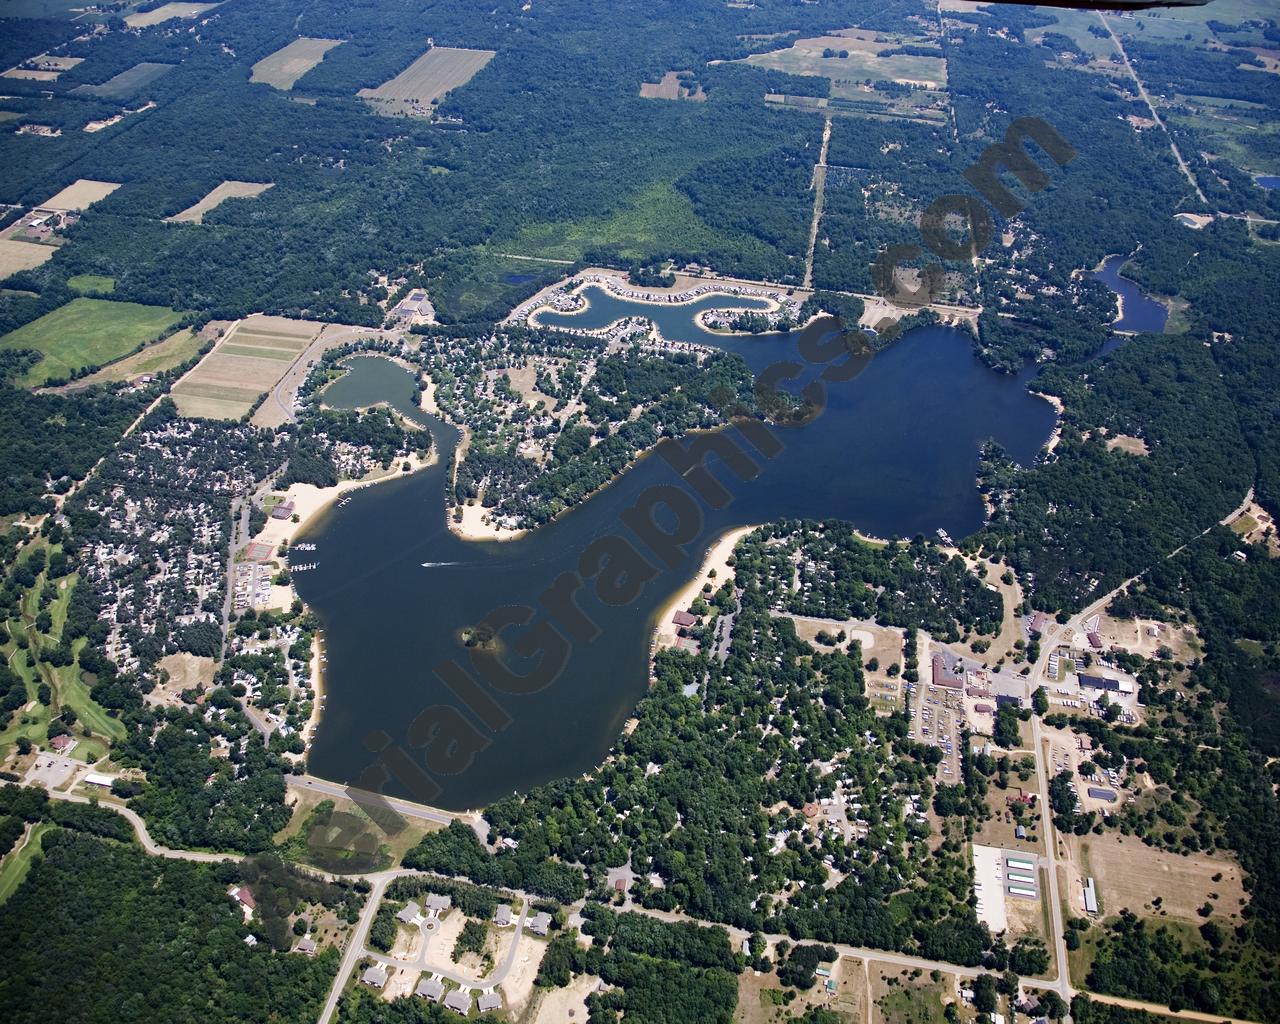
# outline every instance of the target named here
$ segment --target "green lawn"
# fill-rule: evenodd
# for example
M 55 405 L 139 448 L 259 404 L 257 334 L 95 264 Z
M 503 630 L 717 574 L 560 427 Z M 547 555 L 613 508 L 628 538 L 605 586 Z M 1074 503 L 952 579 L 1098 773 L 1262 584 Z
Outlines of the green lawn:
M 27 386 L 36 386 L 56 377 L 65 377 L 75 370 L 103 365 L 126 356 L 145 342 L 164 332 L 181 318 L 181 313 L 167 308 L 93 298 L 81 297 L 0 338 L 0 350 L 31 349 L 44 353 L 44 357 L 19 382 Z
M 22 883 L 40 850 L 41 837 L 56 826 L 47 822 L 40 822 L 35 824 L 25 845 L 11 853 L 0 867 L 0 903 L 5 902 Z
M 81 294 L 108 294 L 114 291 L 116 282 L 113 277 L 89 274 L 81 274 L 67 278 L 67 285 L 73 290 Z

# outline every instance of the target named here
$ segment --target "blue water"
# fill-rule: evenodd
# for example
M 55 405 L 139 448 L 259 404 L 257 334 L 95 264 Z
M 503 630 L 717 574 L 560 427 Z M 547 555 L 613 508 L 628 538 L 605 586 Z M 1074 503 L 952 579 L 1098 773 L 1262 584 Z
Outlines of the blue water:
M 1168 316 L 1168 308 L 1162 303 L 1147 296 L 1135 282 L 1121 276 L 1121 270 L 1130 257 L 1122 255 L 1112 255 L 1105 260 L 1100 270 L 1094 273 L 1094 277 L 1106 284 L 1110 289 L 1123 299 L 1123 314 L 1113 324 L 1113 330 L 1140 333 L 1163 333 Z
M 1272 175 L 1260 175 L 1254 179 L 1260 187 L 1271 190 L 1280 189 L 1280 176 Z
M 426 471 L 360 491 L 310 526 L 303 537 L 319 546 L 305 558 L 320 565 L 295 577 L 299 593 L 322 622 L 325 640 L 327 704 L 308 763 L 311 771 L 328 779 L 369 787 L 386 768 L 385 792 L 452 809 L 479 807 L 513 791 L 592 770 L 606 755 L 648 684 L 647 649 L 655 616 L 667 598 L 694 575 L 712 541 L 733 527 L 792 517 L 844 519 L 875 535 L 908 537 L 944 529 L 958 539 L 981 527 L 985 515 L 975 481 L 981 442 L 993 437 L 1024 465 L 1033 460 L 1055 424 L 1052 408 L 1026 391 L 1026 378 L 992 372 L 974 358 L 968 334 L 933 326 L 913 331 L 871 361 L 860 377 L 828 387 L 826 409 L 806 426 L 773 429 L 782 450 L 767 458 L 732 430 L 728 431 L 760 471 L 747 481 L 712 463 L 731 500 L 717 509 L 700 500 L 696 532 L 673 566 L 654 565 L 656 574 L 628 604 L 605 604 L 590 587 L 579 592 L 578 605 L 601 630 L 593 640 L 570 643 L 565 666 L 551 684 L 527 694 L 490 691 L 509 720 L 491 728 L 477 719 L 475 704 L 463 704 L 436 669 L 452 661 L 472 671 L 462 632 L 503 606 L 541 607 L 539 598 L 561 574 L 576 567 L 590 543 L 612 537 L 635 541 L 621 514 L 659 486 L 689 490 L 684 478 L 660 456 L 647 456 L 588 501 L 519 540 L 503 544 L 465 542 L 447 530 L 443 492 L 459 431 L 415 409 L 411 374 L 383 358 L 360 358 L 324 395 L 327 405 L 353 408 L 384 399 L 431 430 L 441 460 Z M 703 333 L 691 320 L 701 304 L 667 307 L 624 302 L 599 294 L 581 317 L 556 317 L 558 322 L 601 323 L 632 314 L 657 318 L 672 338 L 696 339 L 742 355 L 754 370 L 797 358 L 797 336 L 726 337 Z M 479 750 L 461 766 L 434 766 L 423 716 L 441 715 L 440 709 L 454 709 L 484 737 Z M 547 617 L 539 611 L 530 627 L 509 630 L 511 643 Z

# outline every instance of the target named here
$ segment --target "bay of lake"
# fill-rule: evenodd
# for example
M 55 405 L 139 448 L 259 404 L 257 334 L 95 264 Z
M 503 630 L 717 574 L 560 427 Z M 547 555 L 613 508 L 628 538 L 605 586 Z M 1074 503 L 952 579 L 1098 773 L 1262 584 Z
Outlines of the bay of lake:
M 560 574 L 573 568 L 591 541 L 612 534 L 633 539 L 619 517 L 647 487 L 680 483 L 675 471 L 660 457 L 643 457 L 617 480 L 554 522 L 508 543 L 462 541 L 447 529 L 444 512 L 446 473 L 460 432 L 414 407 L 412 375 L 382 357 L 348 359 L 351 372 L 328 388 L 324 401 L 332 407 L 360 407 L 384 400 L 431 430 L 441 459 L 415 475 L 356 492 L 349 501 L 322 514 L 301 537 L 319 547 L 304 557 L 319 567 L 294 576 L 299 594 L 320 619 L 324 633 L 326 707 L 308 761 L 311 773 L 355 785 L 366 767 L 378 761 L 392 769 L 382 791 L 448 809 L 474 808 L 549 781 L 590 771 L 603 760 L 648 685 L 648 649 L 656 613 L 699 568 L 710 544 L 730 528 L 785 518 L 841 519 L 874 536 L 907 538 L 943 529 L 958 540 L 983 525 L 983 509 L 975 481 L 981 442 L 994 438 L 1023 466 L 1033 461 L 1055 424 L 1052 407 L 1026 391 L 1028 376 L 991 372 L 973 356 L 969 336 L 952 328 L 928 327 L 910 331 L 848 383 L 828 385 L 827 409 L 807 426 L 775 429 L 785 451 L 775 458 L 755 457 L 761 473 L 745 483 L 718 466 L 715 471 L 734 498 L 722 510 L 702 506 L 705 520 L 677 567 L 662 570 L 631 605 L 613 608 L 598 602 L 588 583 L 578 603 L 601 629 L 594 642 L 572 644 L 566 667 L 546 689 L 522 697 L 491 691 L 512 724 L 491 735 L 431 670 L 448 659 L 469 666 L 461 632 L 503 605 L 532 605 Z M 780 360 L 797 360 L 796 335 L 728 336 L 704 332 L 691 319 L 701 307 L 761 308 L 758 300 L 706 297 L 695 304 L 660 306 L 619 300 L 596 289 L 584 314 L 543 315 L 542 324 L 601 326 L 621 316 L 650 316 L 672 340 L 700 341 L 741 355 L 756 372 Z M 457 706 L 488 741 L 464 769 L 422 786 L 394 767 L 400 750 L 422 765 L 423 753 L 409 743 L 409 725 L 424 709 Z

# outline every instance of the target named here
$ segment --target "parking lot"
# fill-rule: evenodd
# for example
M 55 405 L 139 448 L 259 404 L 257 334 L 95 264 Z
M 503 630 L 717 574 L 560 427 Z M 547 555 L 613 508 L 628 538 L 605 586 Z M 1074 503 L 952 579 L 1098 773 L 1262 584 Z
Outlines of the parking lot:
M 917 684 L 905 684 L 912 699 L 912 718 L 909 736 L 919 742 L 939 747 L 945 755 L 938 767 L 938 780 L 950 784 L 958 782 L 960 778 L 959 748 L 960 744 L 960 728 L 964 718 L 962 692 L 921 683 Z

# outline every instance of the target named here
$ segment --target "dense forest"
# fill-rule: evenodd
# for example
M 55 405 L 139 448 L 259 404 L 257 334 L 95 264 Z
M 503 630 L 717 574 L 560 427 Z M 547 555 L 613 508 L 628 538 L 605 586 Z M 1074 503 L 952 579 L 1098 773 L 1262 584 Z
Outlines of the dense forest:
M 43 851 L 23 886 L 0 907 L 0 953 L 7 967 L 0 981 L 0 1004 L 13 1024 L 57 1018 L 88 1022 L 199 1022 L 288 1021 L 309 1024 L 315 1020 L 339 959 L 335 950 L 309 958 L 246 945 L 244 920 L 226 891 L 236 869 L 152 858 L 128 846 L 63 830 L 43 836 Z

